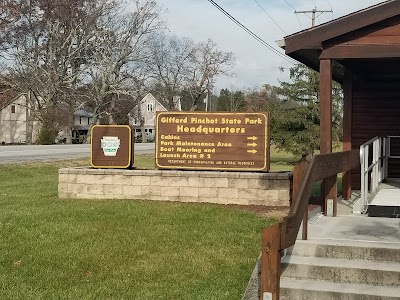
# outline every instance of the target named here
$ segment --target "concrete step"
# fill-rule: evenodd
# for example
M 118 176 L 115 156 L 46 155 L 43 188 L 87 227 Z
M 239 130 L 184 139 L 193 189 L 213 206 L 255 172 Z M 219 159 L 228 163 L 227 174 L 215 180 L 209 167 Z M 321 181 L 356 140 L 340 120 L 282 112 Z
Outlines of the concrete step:
M 283 300 L 340 300 L 400 300 L 400 287 L 373 286 L 362 284 L 337 283 L 312 280 L 302 280 L 290 278 L 281 278 L 281 292 L 280 299 Z
M 352 216 L 345 218 L 345 217 L 318 219 L 321 224 L 315 223 L 315 227 L 309 227 L 313 237 L 306 241 L 297 240 L 296 245 L 287 251 L 286 256 L 282 258 L 281 295 L 281 300 L 389 300 L 400 299 L 400 223 L 394 219 L 382 219 Z M 260 269 L 256 268 L 254 273 L 257 278 L 252 286 L 255 292 L 247 300 L 259 300 L 258 289 L 260 285 L 259 276 Z M 327 229 L 326 220 L 332 221 Z M 335 233 L 329 235 L 330 230 Z
M 297 256 L 342 259 L 347 259 L 364 260 L 382 262 L 396 262 L 400 263 L 400 243 L 390 243 L 361 241 L 337 240 L 310 239 L 306 241 L 298 240 L 294 246 L 288 250 L 288 254 Z
M 390 242 L 377 242 L 344 240 L 310 239 L 306 241 L 297 241 L 294 247 L 288 250 L 287 255 L 282 258 L 281 300 L 337 300 L 400 300 L 400 243 Z
M 392 262 L 378 262 L 362 260 L 334 259 L 329 258 L 313 257 L 293 256 L 287 255 L 282 260 L 282 276 L 292 278 L 329 281 L 339 283 L 355 283 L 373 285 L 383 285 L 400 287 L 400 263 Z

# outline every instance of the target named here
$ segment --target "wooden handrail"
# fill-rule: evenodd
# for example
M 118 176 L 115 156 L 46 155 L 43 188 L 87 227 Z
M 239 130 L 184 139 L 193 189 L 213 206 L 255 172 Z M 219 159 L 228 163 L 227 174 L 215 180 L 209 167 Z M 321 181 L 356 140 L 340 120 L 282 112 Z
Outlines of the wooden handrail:
M 308 208 L 308 204 L 314 184 L 317 181 L 334 176 L 338 174 L 355 168 L 360 165 L 359 152 L 358 150 L 353 150 L 351 151 L 341 152 L 328 154 L 324 154 L 313 156 L 306 169 L 300 186 L 299 191 L 293 200 L 288 217 L 285 221 L 286 225 L 284 236 L 284 239 L 280 249 L 285 249 L 293 245 L 294 245 L 304 215 Z
M 308 210 L 309 199 L 315 182 L 327 178 L 335 176 L 340 173 L 356 168 L 360 165 L 359 150 L 350 151 L 317 155 L 312 157 L 310 161 L 295 166 L 293 182 L 293 199 L 288 216 L 280 223 L 274 226 L 269 227 L 263 230 L 263 239 L 261 263 L 261 281 L 260 300 L 266 299 L 279 300 L 280 259 L 275 258 L 280 257 L 281 251 L 294 245 L 296 240 L 301 223 Z

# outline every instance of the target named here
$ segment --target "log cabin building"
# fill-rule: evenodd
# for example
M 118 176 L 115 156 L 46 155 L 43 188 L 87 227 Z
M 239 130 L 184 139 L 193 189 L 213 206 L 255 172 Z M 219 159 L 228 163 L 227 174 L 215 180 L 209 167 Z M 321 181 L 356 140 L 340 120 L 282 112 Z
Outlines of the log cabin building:
M 285 37 L 283 46 L 287 55 L 320 73 L 320 98 L 321 136 L 320 147 L 321 153 L 330 153 L 332 149 L 331 117 L 332 107 L 332 79 L 342 84 L 344 92 L 344 100 L 343 151 L 357 149 L 366 142 L 375 137 L 390 136 L 400 136 L 400 0 L 390 0 L 317 26 Z M 347 172 L 343 177 L 343 198 L 348 200 L 351 196 L 351 190 L 360 190 L 360 169 L 356 169 L 351 172 Z M 388 164 L 388 177 L 400 178 L 400 159 L 390 158 Z M 392 156 L 400 156 L 400 153 L 396 153 L 396 139 L 392 138 Z M 400 144 L 400 137 L 397 144 Z

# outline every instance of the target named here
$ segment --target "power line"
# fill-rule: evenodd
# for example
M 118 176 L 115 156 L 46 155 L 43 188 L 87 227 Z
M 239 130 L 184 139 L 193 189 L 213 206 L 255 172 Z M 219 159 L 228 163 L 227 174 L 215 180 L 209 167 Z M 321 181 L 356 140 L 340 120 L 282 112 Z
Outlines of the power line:
M 316 2 L 315 4 L 314 0 L 311 0 L 314 5 L 315 10 L 316 8 Z
M 293 64 L 297 64 L 297 62 L 281 53 L 272 46 L 266 42 L 264 40 L 254 33 L 244 25 L 241 23 L 226 11 L 213 0 L 207 0 L 218 9 L 230 19 L 249 34 L 264 46 L 277 55 L 288 62 Z
M 334 19 L 333 10 L 332 6 L 329 0 L 325 0 L 328 2 L 328 6 L 329 5 L 332 12 L 332 21 Z
M 295 7 L 285 0 L 283 0 L 289 7 L 293 9 L 294 12 L 296 12 L 296 11 Z M 296 16 L 298 20 L 300 27 L 301 30 L 303 30 L 303 28 L 299 17 L 297 13 Z
M 296 10 L 293 5 L 292 5 L 288 2 L 285 0 L 283 0 L 286 4 L 294 10 Z
M 296 16 L 298 20 L 301 30 L 303 30 L 302 26 L 299 15 L 297 13 Z
M 249 34 L 255 39 L 267 48 L 277 55 L 289 62 L 293 64 L 296 64 L 297 62 L 281 53 L 272 46 L 266 42 L 261 38 L 236 19 L 220 6 L 214 1 L 212 0 L 207 0 L 212 4 L 229 18 L 235 23 Z
M 286 36 L 287 34 L 283 28 L 282 30 L 282 28 L 271 16 L 261 5 L 257 0 L 254 0 L 256 3 L 264 12 L 276 25 Z

